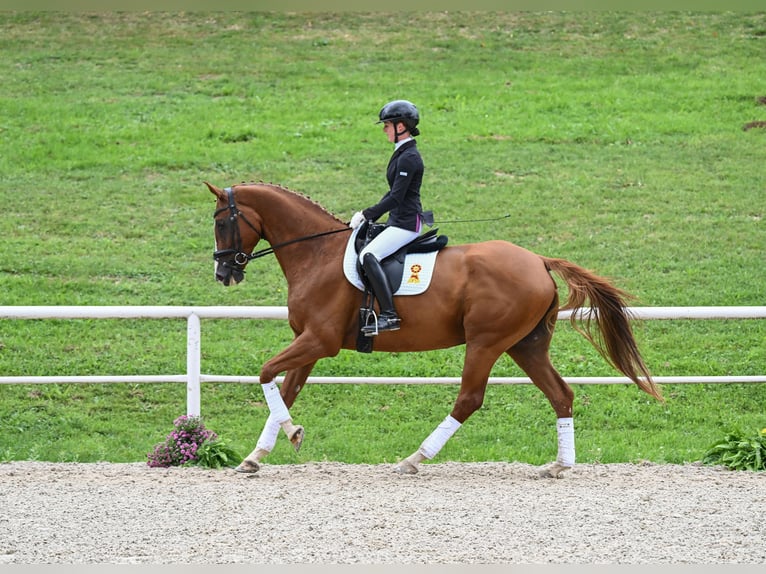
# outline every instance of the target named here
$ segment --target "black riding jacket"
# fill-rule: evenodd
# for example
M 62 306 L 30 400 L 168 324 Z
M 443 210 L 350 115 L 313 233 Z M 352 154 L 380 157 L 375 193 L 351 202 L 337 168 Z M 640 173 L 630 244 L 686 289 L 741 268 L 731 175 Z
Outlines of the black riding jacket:
M 422 182 L 424 170 L 424 165 L 416 145 L 416 141 L 413 139 L 401 145 L 393 154 L 387 168 L 387 178 L 390 189 L 376 205 L 369 207 L 362 212 L 366 219 L 375 221 L 385 213 L 389 212 L 387 225 L 394 226 L 414 231 L 419 231 L 419 215 L 423 212 L 420 196 L 420 189 Z

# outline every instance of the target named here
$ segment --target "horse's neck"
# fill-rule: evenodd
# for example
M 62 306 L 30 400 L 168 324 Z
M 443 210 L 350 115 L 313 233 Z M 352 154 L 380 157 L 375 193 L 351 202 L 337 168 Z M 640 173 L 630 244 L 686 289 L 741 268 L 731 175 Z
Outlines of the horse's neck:
M 325 266 L 332 257 L 342 258 L 348 234 L 340 233 L 311 238 L 314 235 L 344 228 L 346 225 L 308 197 L 274 186 L 265 185 L 254 188 L 254 203 L 263 223 L 265 236 L 272 248 L 288 242 L 295 242 L 276 250 L 275 254 L 286 277 L 290 281 L 304 275 L 309 268 Z
M 262 218 L 265 234 L 272 246 L 299 238 L 340 228 L 345 224 L 308 197 L 280 187 L 271 185 L 254 186 L 255 208 Z

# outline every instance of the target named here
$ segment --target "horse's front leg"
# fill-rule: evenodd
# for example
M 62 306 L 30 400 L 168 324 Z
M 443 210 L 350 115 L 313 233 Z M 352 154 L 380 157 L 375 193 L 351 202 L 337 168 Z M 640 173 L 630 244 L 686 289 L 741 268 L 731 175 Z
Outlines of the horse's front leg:
M 265 423 L 254 450 L 249 454 L 235 470 L 244 473 L 254 473 L 259 470 L 261 461 L 274 449 L 279 432 L 282 427 L 274 415 L 270 413 Z M 293 405 L 298 395 L 304 386 L 307 379 L 315 364 L 313 363 L 290 371 L 286 374 L 285 379 L 280 388 L 280 393 L 285 404 L 288 408 Z M 302 427 L 294 427 L 288 437 L 291 441 L 296 452 L 300 449 L 304 435 Z
M 261 385 L 270 413 L 255 449 L 236 470 L 243 472 L 257 472 L 260 460 L 270 452 L 276 441 L 280 428 L 285 432 L 297 452 L 300 448 L 304 437 L 304 430 L 302 426 L 294 424 L 288 408 L 294 401 L 315 363 L 321 358 L 337 354 L 340 348 L 340 340 L 334 345 L 329 337 L 321 338 L 316 336 L 309 331 L 304 331 L 294 339 L 290 345 L 263 365 L 260 376 Z M 287 370 L 287 375 L 281 392 L 275 381 L 277 375 Z

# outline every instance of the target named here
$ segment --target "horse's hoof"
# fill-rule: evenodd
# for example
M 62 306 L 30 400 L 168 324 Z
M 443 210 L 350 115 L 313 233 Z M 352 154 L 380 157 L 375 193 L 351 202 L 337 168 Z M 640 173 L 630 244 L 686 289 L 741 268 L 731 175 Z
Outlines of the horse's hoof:
M 403 460 L 394 467 L 394 472 L 399 474 L 410 475 L 414 475 L 418 473 L 418 468 L 407 459 Z
M 234 470 L 239 473 L 249 474 L 253 474 L 259 471 L 260 465 L 256 462 L 247 460 L 243 460 Z
M 565 471 L 571 470 L 572 466 L 566 466 L 558 462 L 554 462 L 546 468 L 540 470 L 539 475 L 540 478 L 554 478 L 559 479 L 564 477 Z
M 297 426 L 295 430 L 289 439 L 293 446 L 296 453 L 300 450 L 305 434 L 303 426 Z

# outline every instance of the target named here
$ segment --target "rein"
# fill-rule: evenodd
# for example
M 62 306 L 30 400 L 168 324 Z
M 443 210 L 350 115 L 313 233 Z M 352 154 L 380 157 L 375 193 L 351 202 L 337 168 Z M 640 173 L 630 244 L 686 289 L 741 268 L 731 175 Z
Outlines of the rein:
M 220 250 L 214 252 L 213 257 L 216 261 L 228 255 L 234 254 L 234 263 L 238 266 L 242 266 L 252 260 L 272 254 L 278 249 L 288 245 L 329 235 L 342 232 L 351 231 L 350 227 L 343 228 L 322 232 L 300 237 L 265 248 L 250 254 L 244 253 L 241 248 L 241 240 L 238 226 L 235 226 L 232 231 L 234 235 L 233 239 L 236 244 L 236 248 Z M 230 187 L 225 189 L 228 199 L 228 205 L 215 211 L 214 217 L 224 211 L 229 210 L 232 222 L 237 218 L 241 218 L 260 238 L 266 239 L 262 232 L 257 229 L 244 215 L 237 207 L 234 198 L 233 189 Z
M 301 237 L 288 241 L 266 248 L 265 248 L 246 256 L 246 260 L 248 261 L 272 254 L 279 248 L 295 243 L 310 240 L 324 236 L 347 231 L 351 231 L 351 228 L 341 228 L 339 229 L 332 230 Z

